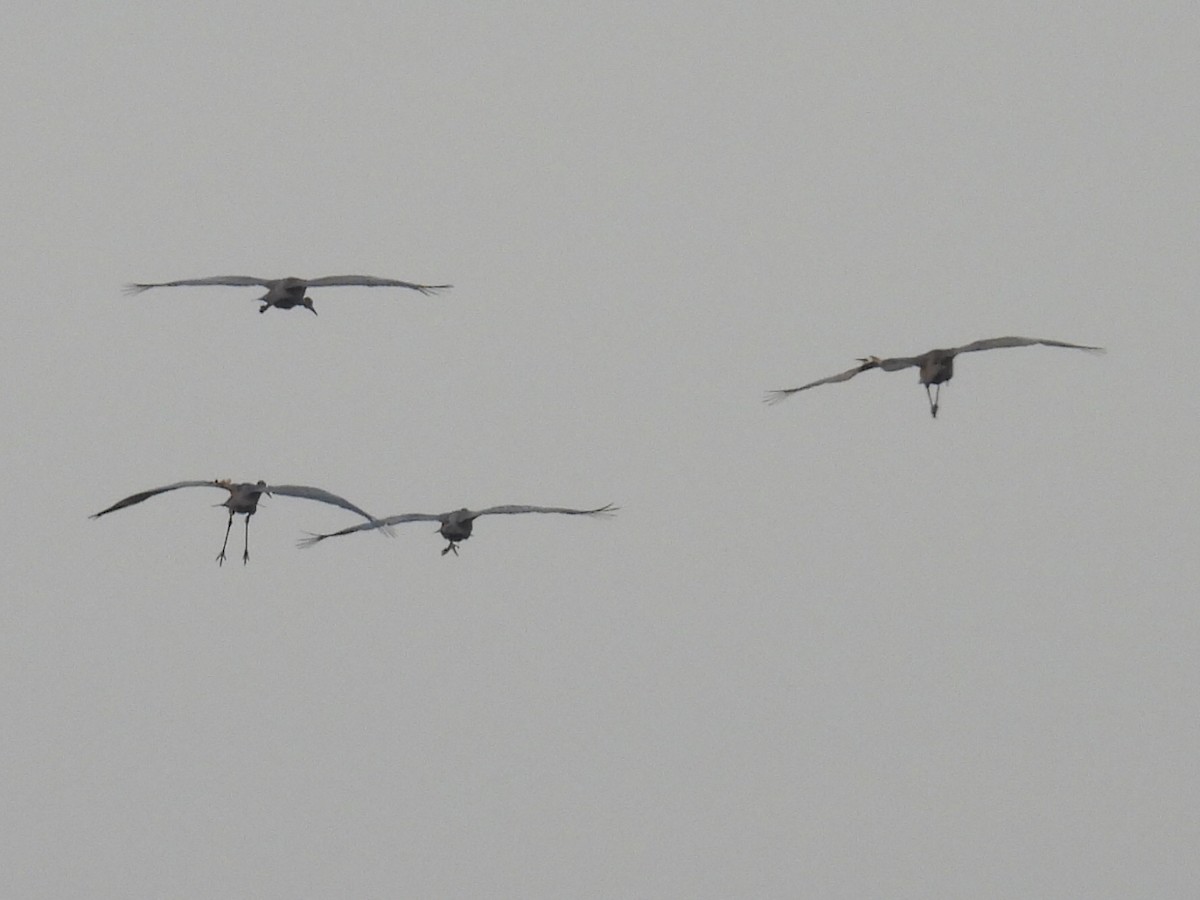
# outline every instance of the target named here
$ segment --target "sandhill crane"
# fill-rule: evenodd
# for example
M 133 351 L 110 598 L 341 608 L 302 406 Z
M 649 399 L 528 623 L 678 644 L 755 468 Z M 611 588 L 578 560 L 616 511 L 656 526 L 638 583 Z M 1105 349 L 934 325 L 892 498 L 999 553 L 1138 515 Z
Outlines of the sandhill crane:
M 475 511 L 466 508 L 438 514 L 428 514 L 418 513 L 397 515 L 343 529 L 334 533 L 312 534 L 298 542 L 299 547 L 310 547 L 328 538 L 415 521 L 435 521 L 440 523 L 438 533 L 450 543 L 440 552 L 443 556 L 450 552 L 458 555 L 457 544 L 471 536 L 475 519 L 486 514 L 551 513 L 594 516 L 613 514 L 618 508 L 610 504 L 599 508 L 588 510 L 520 505 L 502 505 Z
M 261 496 L 274 494 L 313 500 L 341 507 L 360 515 L 372 523 L 379 523 L 373 516 L 347 500 L 319 488 L 296 485 L 267 485 L 262 479 L 256 483 L 237 483 L 227 480 L 198 480 L 179 482 L 134 494 L 89 517 L 94 519 L 115 511 L 134 505 L 159 494 L 186 487 L 216 487 L 227 491 L 230 496 L 220 506 L 227 507 L 229 514 L 224 541 L 217 562 L 222 565 L 226 556 L 226 549 L 234 514 L 245 515 L 246 526 L 243 562 L 248 562 L 248 529 L 250 517 L 255 513 Z
M 936 417 L 938 411 L 941 384 L 950 380 L 953 375 L 954 358 L 961 353 L 1003 348 L 1037 345 L 1078 349 L 1102 354 L 1105 348 L 1074 344 L 1054 340 L 1010 336 L 976 341 L 956 348 L 931 350 L 918 356 L 893 358 L 882 358 L 875 356 L 859 359 L 860 365 L 841 373 L 796 388 L 768 391 L 764 399 L 767 403 L 774 404 L 797 392 L 821 385 L 845 381 L 866 370 L 877 368 L 890 372 L 910 367 L 919 367 L 919 383 L 925 386 L 932 416 Z M 936 393 L 930 393 L 930 385 L 937 385 Z
M 453 285 L 426 285 L 362 275 L 343 275 L 308 279 L 293 277 L 270 279 L 247 276 L 217 276 L 195 279 L 187 279 L 163 283 L 142 283 L 125 285 L 124 291 L 128 294 L 135 294 L 159 287 L 224 285 L 231 286 L 261 286 L 267 288 L 267 293 L 257 299 L 262 305 L 258 312 L 263 313 L 269 308 L 289 309 L 300 305 L 316 315 L 312 299 L 306 296 L 307 289 L 315 287 L 338 286 L 363 286 L 370 287 L 389 286 L 410 288 L 427 295 L 434 294 L 438 290 L 451 288 Z

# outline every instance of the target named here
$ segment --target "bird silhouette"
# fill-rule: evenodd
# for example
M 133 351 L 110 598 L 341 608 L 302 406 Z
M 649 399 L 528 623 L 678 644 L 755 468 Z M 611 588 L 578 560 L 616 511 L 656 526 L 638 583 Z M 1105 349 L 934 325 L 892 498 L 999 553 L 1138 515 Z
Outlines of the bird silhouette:
M 498 514 L 547 513 L 596 516 L 614 513 L 618 508 L 610 504 L 599 508 L 584 510 L 580 509 L 518 505 L 508 505 L 496 506 L 476 511 L 465 508 L 443 513 L 433 514 L 415 513 L 396 515 L 326 534 L 311 534 L 298 542 L 299 547 L 310 547 L 328 538 L 346 535 L 356 532 L 385 528 L 402 523 L 422 521 L 435 521 L 440 523 L 438 533 L 450 543 L 441 551 L 443 556 L 450 552 L 458 553 L 457 544 L 471 536 L 475 519 L 481 516 Z
M 128 294 L 137 294 L 153 288 L 165 287 L 222 285 L 231 286 L 259 286 L 267 288 L 267 293 L 257 299 L 262 305 L 258 312 L 263 313 L 269 308 L 290 309 L 300 305 L 316 315 L 312 299 L 306 295 L 307 289 L 315 287 L 352 286 L 379 287 L 384 286 L 405 287 L 427 295 L 433 294 L 452 285 L 425 285 L 392 279 L 361 275 L 342 275 L 308 279 L 293 277 L 275 279 L 266 279 L 248 276 L 216 276 L 205 278 L 179 280 L 165 283 L 140 283 L 127 285 L 124 290 Z
M 218 564 L 223 564 L 226 556 L 226 549 L 234 514 L 244 514 L 246 524 L 243 563 L 248 562 L 248 530 L 250 518 L 256 511 L 260 498 L 264 495 L 280 495 L 312 500 L 338 506 L 358 514 L 372 523 L 379 523 L 374 517 L 346 499 L 319 488 L 296 485 L 267 485 L 262 479 L 256 483 L 235 483 L 229 480 L 183 481 L 133 494 L 88 517 L 95 519 L 110 513 L 136 504 L 163 493 L 186 487 L 216 487 L 227 491 L 229 495 L 221 505 L 228 509 L 227 529 L 221 550 L 217 558 Z
M 768 391 L 764 399 L 769 404 L 777 403 L 797 392 L 821 385 L 847 381 L 862 372 L 876 368 L 891 372 L 910 367 L 919 367 L 919 383 L 925 386 L 932 416 L 937 417 L 941 385 L 953 377 L 955 357 L 962 353 L 994 349 L 1039 345 L 1078 349 L 1102 354 L 1105 348 L 1074 344 L 1055 340 L 1009 336 L 976 341 L 959 347 L 931 350 L 919 355 L 910 357 L 882 358 L 874 356 L 859 359 L 860 365 L 840 373 L 794 388 Z M 930 392 L 930 386 L 937 386 L 936 394 Z

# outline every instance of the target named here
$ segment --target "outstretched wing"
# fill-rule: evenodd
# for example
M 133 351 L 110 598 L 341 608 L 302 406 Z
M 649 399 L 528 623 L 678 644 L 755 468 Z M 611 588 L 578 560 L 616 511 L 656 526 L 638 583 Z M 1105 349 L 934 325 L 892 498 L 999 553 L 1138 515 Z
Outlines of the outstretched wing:
M 309 534 L 297 542 L 297 547 L 308 548 L 328 538 L 347 535 L 356 532 L 382 529 L 386 534 L 388 528 L 393 525 L 409 522 L 420 521 L 434 521 L 441 522 L 446 514 L 430 514 L 415 513 L 397 515 L 371 521 L 330 533 L 316 534 Z
M 1008 336 L 996 338 L 980 340 L 955 348 L 955 353 L 960 353 L 994 349 L 1038 345 L 1078 349 L 1101 353 L 1105 352 L 1104 348 L 1077 344 L 1048 339 L 1039 339 L 1015 336 Z
M 181 488 L 203 486 L 219 487 L 228 490 L 223 482 L 212 480 L 206 481 L 183 481 L 134 494 L 121 500 L 109 507 L 89 517 L 94 519 L 109 513 L 134 505 L 159 494 Z
M 822 385 L 846 381 L 863 371 L 873 368 L 878 367 L 879 363 L 868 360 L 853 368 L 841 373 L 795 388 L 768 391 L 764 397 L 764 402 L 772 405 L 780 402 L 792 394 Z
M 399 280 L 380 278 L 362 275 L 339 275 L 306 280 L 308 287 L 341 286 L 365 286 L 370 287 L 383 286 L 404 287 L 415 290 L 427 295 L 435 294 L 438 290 L 451 288 L 453 285 L 423 285 Z
M 531 506 L 527 505 L 502 505 L 481 510 L 476 513 L 476 517 L 491 514 L 551 513 L 575 515 L 598 515 L 614 513 L 619 508 L 609 504 L 602 507 L 593 509 L 584 509 Z
M 248 276 L 214 276 L 208 278 L 179 280 L 165 283 L 146 283 L 128 284 L 123 289 L 126 294 L 136 294 L 152 288 L 162 287 L 219 285 L 234 286 L 256 286 L 271 287 L 272 280 Z
M 922 355 L 917 357 L 883 358 L 875 361 L 875 365 L 884 371 L 897 371 L 905 368 L 918 366 L 922 365 L 924 358 Z
M 266 492 L 270 494 L 308 499 L 336 506 L 358 514 L 367 519 L 369 527 L 379 527 L 377 518 L 345 499 L 320 488 L 298 485 L 273 485 L 266 488 Z

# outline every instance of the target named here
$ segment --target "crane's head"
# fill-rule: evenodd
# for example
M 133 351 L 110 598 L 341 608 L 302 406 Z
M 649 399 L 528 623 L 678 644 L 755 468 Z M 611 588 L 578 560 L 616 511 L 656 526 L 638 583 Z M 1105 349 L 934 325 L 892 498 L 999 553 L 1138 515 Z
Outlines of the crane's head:
M 312 297 L 304 296 L 301 301 L 304 307 L 306 308 L 315 315 L 317 315 L 313 302 Z

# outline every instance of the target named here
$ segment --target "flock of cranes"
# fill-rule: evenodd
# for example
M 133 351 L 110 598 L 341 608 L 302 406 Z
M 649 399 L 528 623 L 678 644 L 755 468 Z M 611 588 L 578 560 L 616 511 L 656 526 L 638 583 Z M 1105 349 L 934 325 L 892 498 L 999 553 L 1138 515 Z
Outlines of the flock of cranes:
M 491 514 L 546 513 L 595 516 L 612 514 L 617 508 L 611 505 L 589 510 L 553 507 L 506 505 L 475 511 L 463 509 L 441 514 L 402 514 L 379 519 L 344 498 L 320 488 L 298 485 L 268 485 L 265 481 L 238 483 L 223 479 L 183 481 L 133 494 L 90 516 L 94 519 L 137 504 L 154 496 L 185 487 L 214 487 L 224 489 L 229 495 L 221 505 L 228 509 L 227 528 L 217 562 L 223 565 L 234 514 L 245 515 L 244 564 L 249 561 L 248 540 L 249 520 L 256 513 L 260 497 L 275 495 L 301 498 L 337 506 L 355 513 L 367 520 L 362 524 L 327 534 L 310 535 L 299 542 L 299 546 L 308 547 L 328 538 L 369 530 L 388 530 L 392 525 L 414 521 L 437 521 L 441 523 L 439 533 L 450 542 L 441 555 L 452 551 L 457 555 L 457 544 L 471 536 L 474 520 L 480 516 Z
M 610 515 L 619 509 L 611 504 L 591 509 L 521 505 L 501 505 L 478 510 L 464 508 L 442 513 L 407 513 L 378 518 L 344 498 L 320 488 L 300 485 L 268 485 L 265 481 L 237 483 L 227 480 L 190 480 L 135 493 L 90 516 L 96 518 L 140 503 L 154 496 L 187 487 L 213 487 L 225 490 L 229 495 L 221 505 L 228 510 L 227 528 L 217 562 L 223 565 L 234 515 L 245 515 L 244 564 L 249 560 L 248 540 L 249 522 L 263 496 L 279 495 L 315 501 L 343 508 L 361 517 L 366 521 L 334 532 L 309 535 L 298 542 L 299 547 L 310 547 L 327 539 L 367 531 L 381 531 L 390 535 L 392 525 L 413 522 L 439 522 L 438 533 L 449 543 L 440 554 L 458 553 L 458 544 L 471 536 L 475 520 L 481 516 L 535 513 L 598 517 Z M 765 402 L 773 404 L 809 388 L 846 381 L 865 371 L 877 368 L 888 372 L 913 367 L 919 369 L 919 382 L 926 390 L 931 416 L 937 417 L 941 386 L 953 377 L 955 356 L 968 352 L 1039 345 L 1103 353 L 1103 348 L 1048 339 L 1010 336 L 975 341 L 958 347 L 931 350 L 917 356 L 884 358 L 873 356 L 858 358 L 859 365 L 840 373 L 797 387 L 766 392 Z M 140 283 L 127 285 L 126 293 L 139 293 L 153 288 L 187 286 L 257 286 L 266 288 L 266 293 L 258 299 L 261 313 L 272 307 L 280 309 L 303 307 L 316 314 L 312 300 L 306 293 L 309 288 L 338 286 L 403 287 L 429 295 L 452 285 L 427 285 L 363 275 L 347 275 L 305 279 L 293 277 L 269 279 L 247 276 L 217 276 L 160 283 Z
M 155 496 L 186 487 L 217 487 L 229 494 L 221 505 L 228 510 L 227 528 L 217 562 L 223 565 L 234 515 L 245 516 L 243 564 L 249 561 L 248 536 L 250 518 L 257 512 L 259 501 L 264 496 L 279 495 L 311 500 L 343 508 L 360 516 L 367 521 L 357 526 L 328 534 L 310 535 L 299 542 L 300 546 L 311 546 L 325 539 L 358 531 L 379 530 L 389 534 L 391 525 L 413 521 L 436 521 L 440 523 L 439 532 L 449 543 L 441 554 L 458 553 L 457 544 L 471 536 L 475 519 L 483 515 L 497 514 L 552 513 L 571 515 L 600 516 L 612 514 L 618 508 L 610 504 L 592 510 L 521 505 L 505 505 L 474 511 L 465 508 L 441 514 L 401 514 L 379 519 L 348 500 L 321 488 L 299 485 L 269 485 L 264 481 L 238 483 L 222 480 L 188 480 L 135 493 L 90 516 L 94 519 L 140 503 Z M 287 309 L 302 307 L 316 315 L 312 300 L 306 293 L 309 288 L 338 286 L 405 287 L 429 296 L 452 285 L 428 285 L 364 275 L 345 275 L 306 279 L 294 277 L 267 279 L 249 276 L 216 276 L 159 283 L 139 283 L 126 285 L 125 293 L 136 294 L 153 288 L 187 286 L 257 286 L 266 288 L 266 293 L 258 299 L 261 314 L 270 308 Z

